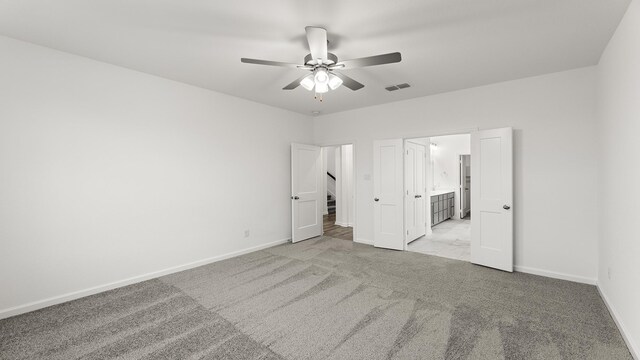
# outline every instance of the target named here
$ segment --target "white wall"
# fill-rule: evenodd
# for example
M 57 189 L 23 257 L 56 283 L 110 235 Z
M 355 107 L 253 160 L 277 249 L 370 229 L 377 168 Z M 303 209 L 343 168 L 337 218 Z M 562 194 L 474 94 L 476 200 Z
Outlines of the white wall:
M 0 36 L 0 296 L 0 317 L 104 289 L 150 273 L 276 242 L 290 237 L 290 143 L 312 141 L 312 125 L 309 117 L 14 40 Z M 250 229 L 250 237 L 244 238 L 244 229 Z
M 631 2 L 626 14 L 605 51 L 598 67 L 599 110 L 600 128 L 601 178 L 600 191 L 601 197 L 599 217 L 601 221 L 599 251 L 598 285 L 636 356 L 640 357 L 640 236 L 638 225 L 640 218 L 640 169 L 638 157 L 640 153 L 640 3 L 636 0 Z
M 373 238 L 372 143 L 374 139 L 422 137 L 478 128 L 488 129 L 509 126 L 514 128 L 515 193 L 514 204 L 515 228 L 515 261 L 517 269 L 593 283 L 596 277 L 597 213 L 597 140 L 595 113 L 595 66 L 580 69 L 508 82 L 317 117 L 314 120 L 314 138 L 317 143 L 329 143 L 350 142 L 355 139 L 357 203 L 356 222 L 359 242 L 370 242 Z
M 471 154 L 470 145 L 470 134 L 462 134 L 458 135 L 439 136 L 430 138 L 430 142 L 437 144 L 435 149 L 431 148 L 431 159 L 433 166 L 433 183 L 434 189 L 451 190 L 455 191 L 455 219 L 460 219 L 459 206 L 460 197 L 459 180 L 460 169 L 459 168 L 459 155 Z

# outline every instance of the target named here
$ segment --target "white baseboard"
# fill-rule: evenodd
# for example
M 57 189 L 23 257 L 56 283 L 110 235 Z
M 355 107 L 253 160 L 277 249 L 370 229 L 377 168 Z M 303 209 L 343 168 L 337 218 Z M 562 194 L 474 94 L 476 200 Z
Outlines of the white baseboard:
M 373 240 L 365 239 L 361 238 L 357 238 L 355 241 L 355 242 L 364 244 L 369 245 L 374 245 Z
M 347 227 L 351 226 L 347 223 L 336 221 L 335 224 L 336 225 L 343 227 Z
M 0 310 L 0 319 L 6 318 L 40 309 L 106 291 L 159 277 L 205 265 L 260 250 L 286 243 L 291 239 L 282 239 L 276 241 L 229 253 L 196 261 L 189 263 L 141 275 L 122 280 L 77 291 L 36 301 L 10 308 Z
M 516 265 L 514 267 L 514 271 L 525 273 L 558 279 L 587 284 L 592 285 L 596 285 L 596 279 L 568 274 L 551 271 L 528 267 Z
M 636 344 L 635 344 L 631 338 L 627 333 L 626 328 L 620 317 L 608 299 L 608 298 L 601 289 L 599 285 L 595 284 L 601 297 L 619 330 L 631 354 L 635 360 L 640 360 L 640 347 Z

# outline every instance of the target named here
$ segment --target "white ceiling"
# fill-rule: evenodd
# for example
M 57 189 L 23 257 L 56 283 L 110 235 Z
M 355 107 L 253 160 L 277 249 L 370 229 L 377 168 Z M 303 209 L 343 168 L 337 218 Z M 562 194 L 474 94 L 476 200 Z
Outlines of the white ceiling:
M 333 0 L 316 1 L 120 0 L 0 0 L 0 34 L 56 49 L 305 114 L 320 110 L 323 114 L 597 64 L 603 50 L 631 0 L 415 0 L 411 1 Z M 303 74 L 303 70 L 242 64 L 239 59 L 245 57 L 300 63 L 308 51 L 303 31 L 306 25 L 324 26 L 329 32 L 329 50 L 343 60 L 397 51 L 402 52 L 402 63 L 343 71 L 366 86 L 357 92 L 342 87 L 325 95 L 323 104 L 313 99 L 313 94 L 301 88 L 285 92 L 281 88 Z M 385 91 L 384 86 L 409 82 L 412 88 L 391 92 Z

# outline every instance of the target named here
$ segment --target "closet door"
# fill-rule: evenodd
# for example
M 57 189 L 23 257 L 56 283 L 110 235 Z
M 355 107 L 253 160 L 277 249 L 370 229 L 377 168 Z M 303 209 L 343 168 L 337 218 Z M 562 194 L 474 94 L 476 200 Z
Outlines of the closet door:
M 425 172 L 426 150 L 425 145 L 409 141 L 405 141 L 405 230 L 406 242 L 408 243 L 420 237 L 425 235 L 427 222 L 426 209 L 426 176 Z

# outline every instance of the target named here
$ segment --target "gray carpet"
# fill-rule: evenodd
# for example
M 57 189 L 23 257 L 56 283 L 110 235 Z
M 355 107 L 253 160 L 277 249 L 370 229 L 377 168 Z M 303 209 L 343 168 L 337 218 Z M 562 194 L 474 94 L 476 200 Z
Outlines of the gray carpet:
M 510 274 L 458 261 L 415 253 L 384 250 L 343 240 L 324 238 L 276 247 L 92 296 L 0 321 L 0 359 L 414 359 L 632 359 L 595 287 L 519 273 Z

